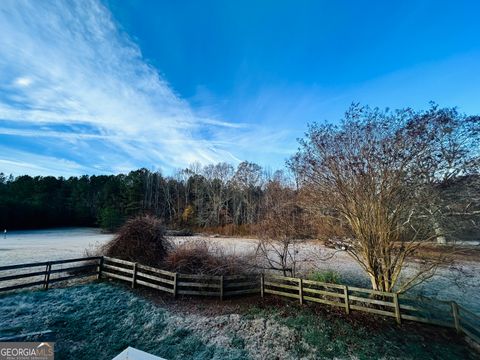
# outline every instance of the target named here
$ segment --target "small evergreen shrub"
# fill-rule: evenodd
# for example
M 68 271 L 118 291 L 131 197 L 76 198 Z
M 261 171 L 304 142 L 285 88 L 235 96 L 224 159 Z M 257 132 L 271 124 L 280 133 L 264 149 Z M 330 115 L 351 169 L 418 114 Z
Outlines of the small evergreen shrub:
M 309 274 L 308 278 L 311 280 L 321 282 L 327 283 L 340 284 L 342 281 L 341 275 L 339 273 L 332 270 L 316 270 Z

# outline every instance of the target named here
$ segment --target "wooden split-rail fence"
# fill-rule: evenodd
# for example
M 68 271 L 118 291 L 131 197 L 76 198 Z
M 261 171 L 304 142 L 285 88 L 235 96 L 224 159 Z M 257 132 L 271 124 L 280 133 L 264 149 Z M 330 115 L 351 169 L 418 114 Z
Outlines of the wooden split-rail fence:
M 453 301 L 444 301 L 428 298 L 416 298 L 398 294 L 344 285 L 327 283 L 304 279 L 270 274 L 222 276 L 196 275 L 176 273 L 153 267 L 110 257 L 86 257 L 81 258 L 4 266 L 0 266 L 0 292 L 38 286 L 48 289 L 50 285 L 65 281 L 88 277 L 117 279 L 127 282 L 134 288 L 140 286 L 152 288 L 176 296 L 180 295 L 191 296 L 205 296 L 216 297 L 222 300 L 228 297 L 257 294 L 263 297 L 269 294 L 298 300 L 300 304 L 311 302 L 342 308 L 348 315 L 354 310 L 394 318 L 399 324 L 404 320 L 419 322 L 452 328 L 480 344 L 480 316 L 459 305 Z
M 40 286 L 46 289 L 53 284 L 69 280 L 94 276 L 98 276 L 101 270 L 102 257 L 85 257 L 63 260 L 57 260 L 41 262 L 10 265 L 4 266 L 0 266 L 0 292 L 8 291 L 36 286 Z
M 200 275 L 184 274 L 172 272 L 119 259 L 107 257 L 103 257 L 103 262 L 101 268 L 101 276 L 113 278 L 129 282 L 133 288 L 140 285 L 156 289 L 165 292 L 173 294 L 175 296 L 179 295 L 198 296 L 208 296 L 221 298 L 249 294 L 260 294 L 260 283 L 257 275 L 243 275 L 221 276 Z
M 385 292 L 345 285 L 327 283 L 297 278 L 274 275 L 261 275 L 261 293 L 277 295 L 297 299 L 300 303 L 309 302 L 319 303 L 341 308 L 348 314 L 353 310 L 395 318 L 398 324 L 405 320 L 413 321 L 453 328 L 459 333 L 463 333 L 480 344 L 480 316 L 464 308 L 453 301 L 445 301 L 429 298 L 416 298 L 395 293 Z

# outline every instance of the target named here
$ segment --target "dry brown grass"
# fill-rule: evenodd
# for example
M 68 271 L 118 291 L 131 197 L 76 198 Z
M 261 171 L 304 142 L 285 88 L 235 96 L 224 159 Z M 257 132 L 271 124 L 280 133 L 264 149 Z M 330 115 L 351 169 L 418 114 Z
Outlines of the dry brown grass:
M 440 256 L 447 255 L 456 261 L 462 260 L 469 261 L 480 261 L 480 246 L 447 245 L 440 245 L 436 243 L 432 242 L 428 242 L 420 245 L 413 257 L 432 258 L 437 258 Z

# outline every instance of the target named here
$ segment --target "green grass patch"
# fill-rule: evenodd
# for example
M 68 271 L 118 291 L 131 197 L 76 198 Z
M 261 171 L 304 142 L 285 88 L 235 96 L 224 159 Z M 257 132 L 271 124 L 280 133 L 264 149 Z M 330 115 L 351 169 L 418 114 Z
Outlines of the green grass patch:
M 308 279 L 315 281 L 334 284 L 338 284 L 342 283 L 342 278 L 340 274 L 339 273 L 332 270 L 317 270 L 312 272 L 308 275 Z

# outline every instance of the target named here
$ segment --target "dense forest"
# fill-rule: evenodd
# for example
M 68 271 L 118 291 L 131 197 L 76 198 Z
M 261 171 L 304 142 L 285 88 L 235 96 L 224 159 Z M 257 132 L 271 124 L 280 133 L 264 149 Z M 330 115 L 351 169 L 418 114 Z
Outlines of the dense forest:
M 68 178 L 22 176 L 16 177 L 0 175 L 0 227 L 10 229 L 18 229 L 75 226 L 99 226 L 107 230 L 113 230 L 128 218 L 140 213 L 149 213 L 161 217 L 167 226 L 178 228 L 206 228 L 230 225 L 239 229 L 257 223 L 262 211 L 262 204 L 270 184 L 274 183 L 293 194 L 293 186 L 282 171 L 269 176 L 259 165 L 248 162 L 241 162 L 236 169 L 230 164 L 222 163 L 204 166 L 196 165 L 177 172 L 173 177 L 164 177 L 161 173 L 140 169 L 126 174 L 72 177 Z

